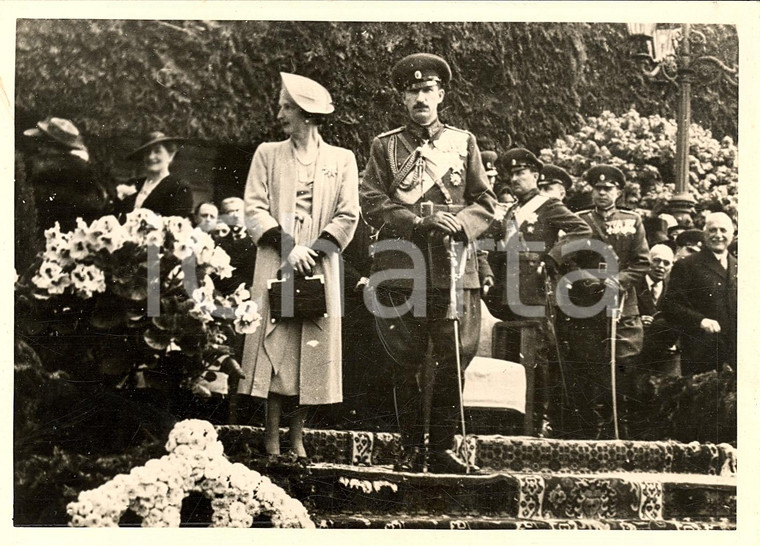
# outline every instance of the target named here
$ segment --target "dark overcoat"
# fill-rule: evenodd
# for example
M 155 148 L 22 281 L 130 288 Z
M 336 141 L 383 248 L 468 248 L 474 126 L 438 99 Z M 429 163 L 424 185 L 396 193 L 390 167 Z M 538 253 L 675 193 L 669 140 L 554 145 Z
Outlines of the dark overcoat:
M 682 375 L 688 375 L 718 369 L 724 362 L 735 367 L 736 362 L 737 328 L 737 284 L 738 262 L 729 252 L 727 259 L 728 269 L 724 269 L 712 251 L 704 247 L 701 251 L 676 262 L 671 272 L 669 283 L 660 303 L 661 309 L 666 319 L 678 329 L 680 335 Z M 707 334 L 699 325 L 704 318 L 715 320 L 722 326 L 719 334 Z

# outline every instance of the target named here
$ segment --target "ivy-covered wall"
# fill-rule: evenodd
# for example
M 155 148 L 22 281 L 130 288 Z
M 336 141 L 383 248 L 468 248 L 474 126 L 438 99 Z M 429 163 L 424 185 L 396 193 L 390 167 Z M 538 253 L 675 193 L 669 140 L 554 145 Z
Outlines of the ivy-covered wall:
M 404 55 L 418 51 L 437 52 L 450 62 L 454 74 L 441 119 L 466 129 L 504 151 L 511 142 L 537 150 L 551 145 L 558 136 L 577 130 L 580 116 L 597 115 L 605 110 L 622 113 L 633 107 L 642 115 L 659 114 L 674 118 L 677 93 L 675 86 L 646 80 L 630 56 L 631 46 L 624 24 L 538 23 L 389 23 L 226 21 L 19 20 L 17 27 L 16 113 L 18 131 L 48 114 L 71 118 L 85 133 L 92 148 L 98 148 L 98 137 L 135 137 L 156 127 L 177 135 L 252 149 L 261 141 L 282 138 L 274 121 L 280 71 L 292 71 L 317 79 L 332 92 L 338 112 L 322 132 L 329 141 L 353 149 L 361 165 L 366 160 L 372 136 L 405 122 L 404 113 L 389 80 L 390 67 Z M 693 85 L 693 118 L 719 138 L 727 135 L 737 138 L 737 90 L 725 84 L 699 81 Z M 734 63 L 738 58 L 738 39 L 734 26 L 695 25 L 694 29 L 704 32 L 724 60 Z

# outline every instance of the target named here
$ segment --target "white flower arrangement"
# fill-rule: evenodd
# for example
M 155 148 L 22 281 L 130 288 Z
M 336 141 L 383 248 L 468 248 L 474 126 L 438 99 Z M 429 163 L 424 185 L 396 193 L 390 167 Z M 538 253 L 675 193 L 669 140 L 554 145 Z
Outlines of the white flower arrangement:
M 105 369 L 104 373 L 123 376 L 114 381 L 121 385 L 140 385 L 146 369 L 165 377 L 176 372 L 168 388 L 192 389 L 210 367 L 232 352 L 230 345 L 235 335 L 254 333 L 262 321 L 258 306 L 243 285 L 231 294 L 218 290 L 214 280 L 230 277 L 233 270 L 229 255 L 208 235 L 182 217 L 162 217 L 147 209 L 138 209 L 129 213 L 122 225 L 115 216 L 103 216 L 89 224 L 78 218 L 75 230 L 63 233 L 59 224 L 45 231 L 46 248 L 13 287 L 16 297 L 30 304 L 32 320 L 65 325 L 65 335 L 77 340 L 86 335 L 90 349 L 85 358 L 93 362 L 113 350 L 113 339 L 121 339 L 126 357 L 117 367 Z M 167 355 L 177 350 L 185 356 L 178 367 Z M 158 313 L 148 313 L 148 300 L 151 296 L 158 300 Z M 104 371 L 101 367 L 82 366 L 82 370 Z M 108 335 L 92 336 L 93 329 Z
M 315 527 L 303 505 L 265 477 L 239 463 L 232 463 L 225 457 L 215 429 L 208 421 L 190 419 L 178 423 L 170 433 L 166 446 L 169 455 L 148 461 L 144 466 L 133 468 L 129 474 L 121 474 L 96 489 L 80 492 L 77 501 L 67 504 L 71 527 L 117 527 L 122 516 L 129 508 L 141 517 L 143 527 L 179 527 L 182 500 L 190 493 L 198 492 L 210 499 L 213 512 L 211 527 L 250 527 L 257 514 L 268 514 L 275 527 L 308 528 Z

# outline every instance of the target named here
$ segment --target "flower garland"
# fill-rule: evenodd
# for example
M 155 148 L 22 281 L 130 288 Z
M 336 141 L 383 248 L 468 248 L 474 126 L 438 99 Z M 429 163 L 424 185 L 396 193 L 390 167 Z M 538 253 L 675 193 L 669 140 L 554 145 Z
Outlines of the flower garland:
M 288 528 L 315 528 L 304 506 L 267 478 L 239 463 L 232 463 L 223 455 L 223 445 L 218 441 L 216 431 L 210 422 L 192 419 L 179 422 L 170 433 L 166 446 L 169 455 L 148 461 L 144 466 L 133 468 L 129 474 L 120 474 L 96 489 L 80 492 L 77 501 L 67 504 L 71 527 L 116 527 L 126 510 L 131 509 L 142 519 L 142 527 L 179 527 L 182 500 L 190 493 L 201 493 L 210 499 L 213 512 L 211 527 L 250 527 L 255 517 L 260 514 L 270 515 L 273 526 Z

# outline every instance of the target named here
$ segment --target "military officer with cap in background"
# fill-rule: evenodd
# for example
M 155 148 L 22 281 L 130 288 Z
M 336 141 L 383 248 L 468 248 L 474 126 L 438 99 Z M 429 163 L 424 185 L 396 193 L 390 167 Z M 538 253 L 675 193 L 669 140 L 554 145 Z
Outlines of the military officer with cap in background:
M 496 168 L 496 162 L 498 158 L 498 154 L 494 151 L 489 150 L 485 150 L 481 152 L 481 157 L 490 186 L 494 189 L 496 182 L 496 177 L 498 176 L 498 172 Z
M 540 194 L 554 198 L 564 202 L 567 193 L 572 186 L 573 180 L 567 171 L 555 165 L 547 164 L 543 166 L 539 176 L 538 185 Z
M 541 194 L 538 185 L 543 164 L 532 152 L 523 148 L 513 148 L 504 155 L 504 164 L 509 167 L 509 188 L 517 200 L 502 220 L 494 223 L 486 234 L 495 241 L 497 248 L 488 254 L 496 281 L 486 301 L 493 315 L 503 321 L 534 320 L 539 333 L 536 349 L 537 370 L 536 391 L 533 421 L 534 433 L 541 436 L 551 435 L 550 413 L 558 409 L 553 390 L 560 388 L 561 370 L 549 370 L 550 362 L 557 362 L 557 340 L 553 334 L 552 310 L 554 302 L 552 293 L 547 296 L 547 286 L 552 292 L 557 279 L 563 271 L 575 268 L 571 255 L 562 256 L 562 247 L 568 242 L 587 238 L 592 233 L 587 224 L 558 200 Z
M 478 268 L 481 285 L 482 296 L 486 296 L 495 283 L 494 275 L 488 260 L 489 251 L 481 249 L 477 251 L 478 253 Z M 483 164 L 489 183 L 491 189 L 494 190 L 497 183 L 498 172 L 496 168 L 496 162 L 498 159 L 498 155 L 495 151 L 489 150 L 485 150 L 481 152 L 481 157 Z M 501 220 L 506 213 L 508 207 L 501 203 L 497 202 L 494 214 L 494 220 Z
M 621 438 L 626 436 L 626 400 L 635 384 L 636 360 L 643 347 L 643 327 L 637 301 L 636 286 L 649 269 L 649 249 L 641 217 L 635 212 L 617 208 L 615 203 L 625 189 L 625 176 L 618 168 L 608 165 L 597 165 L 587 170 L 585 177 L 592 190 L 593 207 L 578 214 L 592 229 L 592 238 L 602 243 L 607 256 L 595 250 L 581 251 L 578 261 L 592 278 L 575 282 L 570 291 L 570 301 L 581 307 L 590 307 L 602 300 L 605 289 L 616 297 L 608 303 L 621 310 L 616 328 L 616 376 L 620 431 Z M 594 439 L 614 437 L 612 379 L 610 367 L 611 345 L 600 341 L 610 339 L 611 323 L 606 306 L 593 316 L 586 318 L 567 318 L 565 338 L 573 341 L 567 345 L 574 367 L 571 371 L 570 391 L 573 402 L 573 431 L 579 432 L 582 437 Z
M 444 86 L 451 80 L 451 68 L 443 58 L 432 54 L 418 53 L 403 58 L 392 68 L 392 80 L 410 117 L 408 124 L 374 138 L 360 193 L 361 206 L 365 220 L 377 230 L 376 244 L 391 247 L 374 253 L 371 275 L 407 271 L 411 277 L 389 278 L 376 284 L 372 277 L 365 294 L 374 313 L 380 338 L 392 363 L 398 418 L 402 436 L 403 454 L 394 467 L 400 471 L 424 470 L 425 452 L 425 428 L 422 383 L 430 390 L 429 471 L 466 473 L 467 465 L 454 449 L 454 438 L 459 427 L 460 401 L 454 322 L 447 317 L 452 279 L 448 250 L 452 239 L 469 246 L 487 229 L 492 220 L 496 201 L 487 179 L 475 137 L 469 132 L 443 124 L 438 117 L 438 109 L 445 96 Z M 476 253 L 468 251 L 459 260 L 463 268 L 458 275 L 459 319 L 460 338 L 459 353 L 462 372 L 476 353 L 480 327 L 480 290 Z M 424 285 L 424 314 L 408 307 Z M 418 370 L 422 362 L 436 367 L 432 381 L 420 381 L 417 377 L 429 377 L 429 369 Z M 413 255 L 424 260 L 424 272 L 413 262 Z M 425 358 L 430 347 L 432 359 Z

